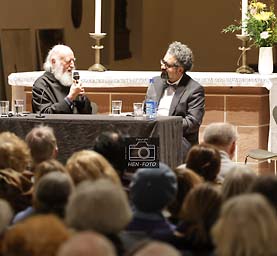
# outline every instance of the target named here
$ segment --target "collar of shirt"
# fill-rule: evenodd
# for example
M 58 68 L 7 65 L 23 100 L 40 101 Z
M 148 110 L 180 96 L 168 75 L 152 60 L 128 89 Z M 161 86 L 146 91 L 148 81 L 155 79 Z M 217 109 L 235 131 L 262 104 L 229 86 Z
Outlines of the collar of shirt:
M 183 74 L 178 80 L 172 83 L 168 80 L 166 82 L 165 88 L 171 87 L 172 88 L 175 90 L 177 89 L 179 83 L 183 76 Z

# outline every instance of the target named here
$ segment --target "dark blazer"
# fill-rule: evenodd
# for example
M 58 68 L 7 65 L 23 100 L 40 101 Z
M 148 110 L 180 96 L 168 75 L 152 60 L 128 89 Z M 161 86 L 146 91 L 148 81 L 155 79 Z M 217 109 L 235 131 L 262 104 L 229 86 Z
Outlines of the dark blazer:
M 59 81 L 55 78 L 53 74 L 49 72 L 46 72 L 36 80 L 33 86 L 32 91 L 32 108 L 34 113 L 40 112 L 50 114 L 69 114 L 73 113 L 73 106 L 70 106 L 65 100 L 65 98 L 68 94 L 71 88 L 61 85 Z M 74 101 L 76 112 L 84 114 L 91 114 L 92 110 L 91 105 L 89 100 L 86 96 L 82 96 L 80 100 Z
M 202 122 L 203 117 L 205 112 L 205 98 L 204 89 L 202 85 L 201 85 L 185 73 L 180 81 L 173 97 L 169 112 L 169 116 L 183 116 L 183 155 L 185 156 L 192 145 L 199 143 L 199 128 Z M 153 85 L 156 93 L 158 104 L 166 87 L 166 81 L 159 77 L 155 77 Z M 149 96 L 149 91 L 152 90 L 148 88 L 146 99 L 146 101 Z

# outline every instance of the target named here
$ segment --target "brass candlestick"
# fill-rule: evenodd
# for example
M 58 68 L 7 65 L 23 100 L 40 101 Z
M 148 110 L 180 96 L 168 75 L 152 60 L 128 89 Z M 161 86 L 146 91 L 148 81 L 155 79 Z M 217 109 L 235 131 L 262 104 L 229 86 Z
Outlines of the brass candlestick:
M 100 44 L 100 40 L 104 38 L 106 35 L 106 33 L 98 33 L 100 34 L 94 33 L 89 33 L 90 37 L 96 40 L 96 44 L 92 46 L 92 50 L 93 48 L 95 51 L 95 64 L 88 68 L 90 69 L 87 70 L 94 71 L 106 71 L 107 69 L 101 64 L 100 63 L 100 50 L 104 48 L 104 46 Z
M 249 40 L 249 36 L 247 35 L 241 35 L 237 34 L 236 37 L 240 40 L 242 41 L 242 47 L 239 47 L 239 50 L 243 51 L 242 52 L 238 60 L 237 65 L 239 65 L 240 60 L 242 57 L 242 65 L 238 68 L 237 68 L 236 72 L 240 73 L 244 73 L 249 74 L 254 73 L 254 70 L 250 67 L 247 64 L 247 51 L 251 49 L 250 47 L 247 47 L 247 43 Z

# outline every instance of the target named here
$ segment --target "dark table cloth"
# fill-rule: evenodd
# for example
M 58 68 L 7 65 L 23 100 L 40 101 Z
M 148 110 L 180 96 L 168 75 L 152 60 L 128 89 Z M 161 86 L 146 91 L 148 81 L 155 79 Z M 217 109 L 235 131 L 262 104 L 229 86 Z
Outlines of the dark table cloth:
M 182 117 L 159 117 L 155 120 L 148 120 L 144 117 L 138 118 L 126 116 L 92 115 L 63 115 L 59 114 L 51 115 L 52 114 L 44 115 L 46 118 L 36 118 L 36 114 L 30 114 L 23 117 L 0 117 L 0 132 L 9 131 L 14 133 L 24 139 L 27 133 L 34 127 L 41 124 L 49 126 L 53 128 L 56 136 L 59 150 L 58 158 L 63 164 L 71 156 L 73 152 L 83 149 L 88 149 L 93 147 L 95 138 L 103 131 L 118 131 L 131 137 L 142 137 L 159 138 L 160 147 L 159 151 L 160 155 L 160 160 L 173 168 L 182 163 L 181 155 L 182 131 Z

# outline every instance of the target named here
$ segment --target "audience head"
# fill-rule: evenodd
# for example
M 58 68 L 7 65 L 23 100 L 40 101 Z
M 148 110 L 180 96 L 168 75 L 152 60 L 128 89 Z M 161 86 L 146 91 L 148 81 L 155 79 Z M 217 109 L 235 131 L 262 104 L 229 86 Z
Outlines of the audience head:
M 61 244 L 67 240 L 70 236 L 70 233 L 62 222 L 58 218 L 51 215 L 38 215 L 29 218 L 11 227 L 6 233 L 3 242 L 3 254 L 11 256 L 56 256 L 57 251 Z
M 193 238 L 192 239 L 193 246 L 198 246 L 204 244 L 206 245 L 211 243 L 210 232 L 211 228 L 218 218 L 222 202 L 221 195 L 213 186 L 208 183 L 204 183 L 197 186 L 191 189 L 186 198 L 182 207 L 180 214 L 181 220 L 183 221 L 185 229 L 184 231 L 187 237 Z
M 68 199 L 73 190 L 73 183 L 69 175 L 59 172 L 52 172 L 45 175 L 36 183 L 33 196 L 33 204 L 35 209 L 37 213 L 45 214 L 50 213 L 54 214 L 61 218 L 64 218 L 65 209 Z
M 67 172 L 63 164 L 58 161 L 59 160 L 54 159 L 50 159 L 42 162 L 35 166 L 34 171 L 34 181 L 35 183 L 42 177 L 47 174 L 51 172 L 58 172 L 67 173 Z
M 225 178 L 223 182 L 222 189 L 222 195 L 223 201 L 225 201 L 230 198 L 244 193 L 247 193 L 251 184 L 256 180 L 257 176 L 253 171 L 249 169 L 246 166 L 238 165 L 237 166 L 232 168 Z
M 10 205 L 6 200 L 2 199 L 0 199 L 0 234 L 4 234 L 3 233 L 9 225 L 10 224 L 13 217 L 13 211 Z
M 125 154 L 125 142 L 124 138 L 120 133 L 114 132 L 102 132 L 95 140 L 94 151 L 95 151 L 105 157 L 109 162 L 115 169 L 119 174 L 121 176 L 123 173 L 126 167 Z
M 174 201 L 169 205 L 168 209 L 170 212 L 172 216 L 177 217 L 179 216 L 179 213 L 183 203 L 189 191 L 194 187 L 198 185 L 203 183 L 203 178 L 200 176 L 195 172 L 189 169 L 184 165 L 180 165 L 175 169 L 175 173 L 177 178 L 177 185 L 178 183 L 177 189 L 177 193 Z
M 229 155 L 230 159 L 232 159 L 234 155 L 236 146 L 237 134 L 234 126 L 229 123 L 223 123 L 217 122 L 219 123 L 212 123 L 207 126 L 204 130 L 203 135 L 203 139 L 205 143 L 211 144 L 215 146 L 220 150 L 226 151 L 225 152 Z
M 44 64 L 44 69 L 45 71 L 53 73 L 55 77 L 62 85 L 66 86 L 70 86 L 73 82 L 72 76 L 72 72 L 75 68 L 75 59 L 74 54 L 71 48 L 67 46 L 59 44 L 60 45 L 56 45 L 49 51 Z
M 263 176 L 258 176 L 252 184 L 250 184 L 250 189 L 249 187 L 250 192 L 252 192 L 260 194 L 264 196 L 269 202 L 276 211 L 277 209 L 277 177 L 272 175 L 261 175 Z
M 94 151 L 88 150 L 83 150 L 74 153 L 67 161 L 66 168 L 73 180 L 76 185 L 83 181 L 88 179 L 93 180 L 99 179 L 100 177 L 107 178 L 120 185 L 120 179 L 118 175 L 114 169 L 108 161 L 100 154 Z
M 35 164 L 39 163 L 45 160 L 51 159 L 56 157 L 58 151 L 56 138 L 54 134 L 54 132 L 52 128 L 47 126 L 40 126 L 33 128 L 26 136 L 25 140 L 29 147 L 30 148 L 32 157 Z
M 160 211 L 172 202 L 175 197 L 177 190 L 177 180 L 175 174 L 166 164 L 159 162 L 159 168 L 141 168 L 137 170 L 132 179 L 130 186 L 130 197 L 132 202 L 136 209 L 145 212 L 158 212 Z
M 100 234 L 95 232 L 89 231 L 84 231 L 86 232 L 81 232 L 77 233 L 73 236 L 61 246 L 57 254 L 57 256 L 92 256 L 90 255 L 97 256 L 116 256 L 116 252 L 114 247 L 113 245 L 107 238 Z
M 116 234 L 125 228 L 131 219 L 132 215 L 126 194 L 121 185 L 118 185 L 107 179 L 99 179 L 95 181 L 85 181 L 78 185 L 75 192 L 70 197 L 66 210 L 66 221 L 69 226 L 79 231 L 86 230 L 93 230 L 106 235 L 112 234 Z
M 3 132 L 1 133 L 0 134 L 0 169 L 5 169 L 10 168 L 14 170 L 20 172 L 24 172 L 22 171 L 26 170 L 29 165 L 31 160 L 30 151 L 27 145 L 24 141 L 14 134 L 10 132 Z
M 243 195 L 237 196 L 230 199 L 224 203 L 218 220 L 212 230 L 212 235 L 216 248 L 216 255 L 221 256 L 232 256 L 249 255 L 254 256 L 277 255 L 277 245 L 276 241 L 277 233 L 277 221 L 275 212 L 265 198 L 257 194 L 245 194 Z
M 167 243 L 155 241 L 154 241 L 147 243 L 147 244 L 138 250 L 132 255 L 135 256 L 151 256 L 155 255 L 164 256 L 181 256 L 181 253 L 172 246 Z
M 191 169 L 204 178 L 205 181 L 209 181 L 211 182 L 216 181 L 217 176 L 220 170 L 220 166 L 221 162 L 220 154 L 217 148 L 209 144 L 204 143 L 200 143 L 202 144 L 195 145 L 190 149 L 186 158 L 186 164 L 187 168 Z

